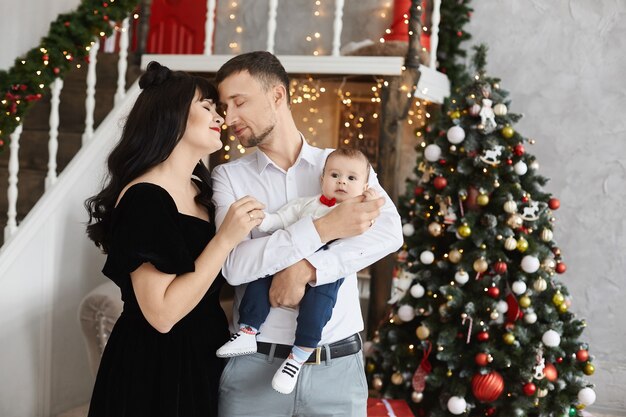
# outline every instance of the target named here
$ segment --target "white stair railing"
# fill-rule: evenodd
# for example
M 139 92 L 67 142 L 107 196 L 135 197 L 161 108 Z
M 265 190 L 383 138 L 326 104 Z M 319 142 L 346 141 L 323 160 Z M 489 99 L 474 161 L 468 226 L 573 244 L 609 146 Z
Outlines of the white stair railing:
M 92 45 L 89 52 L 89 62 L 86 82 L 87 86 L 86 90 L 87 94 L 85 104 L 86 111 L 85 126 L 85 130 L 82 137 L 82 146 L 90 142 L 93 136 L 93 132 L 95 103 L 96 70 L 97 60 L 97 55 L 100 45 L 99 40 L 96 40 Z
M 16 218 L 17 214 L 17 207 L 18 187 L 17 189 L 19 166 L 19 142 L 23 127 L 21 123 L 10 136 L 11 141 L 10 146 L 10 157 L 8 167 L 9 174 L 8 181 L 9 184 L 7 193 L 8 201 L 8 220 L 4 230 L 4 237 L 5 243 L 18 229 Z
M 270 0 L 269 5 L 268 33 L 267 48 L 265 49 L 271 53 L 274 53 L 275 38 L 276 30 L 277 8 L 278 6 L 278 0 Z
M 129 18 L 125 18 L 122 23 L 119 33 L 119 47 L 117 88 L 114 100 L 114 105 L 118 105 L 124 98 L 126 94 L 126 84 L 127 62 L 129 43 Z
M 332 56 L 340 56 L 341 36 L 343 24 L 343 18 L 344 0 L 335 0 L 335 15 L 333 29 L 333 37 Z
M 205 26 L 205 36 L 204 51 L 204 55 L 212 55 L 213 43 L 213 39 L 215 27 L 214 23 L 215 15 L 216 4 L 216 0 L 207 0 L 207 12 Z
M 433 7 L 433 11 L 431 21 L 430 50 L 430 60 L 429 67 L 432 69 L 436 69 L 439 27 L 441 15 L 440 14 L 441 0 L 434 0 Z
M 49 120 L 49 124 L 50 128 L 49 133 L 48 148 L 49 154 L 47 175 L 45 181 L 45 189 L 47 190 L 57 181 L 57 161 L 58 139 L 60 119 L 59 113 L 60 99 L 60 95 L 64 84 L 62 79 L 58 78 L 51 84 L 51 106 Z

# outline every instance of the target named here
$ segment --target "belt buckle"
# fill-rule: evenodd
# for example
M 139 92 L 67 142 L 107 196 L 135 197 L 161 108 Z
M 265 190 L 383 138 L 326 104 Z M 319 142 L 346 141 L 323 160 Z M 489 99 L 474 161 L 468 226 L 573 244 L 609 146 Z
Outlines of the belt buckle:
M 312 365 L 317 365 L 321 364 L 321 359 L 322 347 L 318 347 L 314 349 L 315 355 L 315 362 L 313 362 L 309 359 L 305 364 Z

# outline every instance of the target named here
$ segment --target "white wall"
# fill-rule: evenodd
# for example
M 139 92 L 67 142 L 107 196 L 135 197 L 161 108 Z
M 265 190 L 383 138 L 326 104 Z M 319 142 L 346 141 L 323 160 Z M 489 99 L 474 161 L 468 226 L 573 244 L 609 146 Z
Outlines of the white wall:
M 2 51 L 0 55 L 0 70 L 8 70 L 13 64 L 15 58 L 25 53 L 40 43 L 40 39 L 48 33 L 49 25 L 59 14 L 69 12 L 78 7 L 80 0 L 28 0 L 24 1 L 6 0 L 0 0 L 0 38 L 2 42 Z
M 556 212 L 555 239 L 561 248 L 568 270 L 561 278 L 573 295 L 572 311 L 587 319 L 588 325 L 581 340 L 590 342 L 590 353 L 595 356 L 596 374 L 589 379 L 597 385 L 597 406 L 626 411 L 626 327 L 625 323 L 626 269 L 626 218 L 624 214 L 626 199 L 626 121 L 624 116 L 626 97 L 626 3 L 622 0 L 564 0 L 556 1 L 534 0 L 482 0 L 473 2 L 475 11 L 468 29 L 476 42 L 489 44 L 488 73 L 502 78 L 501 87 L 511 92 L 511 110 L 526 115 L 516 126 L 522 134 L 537 140 L 537 145 L 527 147 L 527 151 L 537 156 L 542 174 L 552 179 L 545 188 L 561 200 L 561 208 Z

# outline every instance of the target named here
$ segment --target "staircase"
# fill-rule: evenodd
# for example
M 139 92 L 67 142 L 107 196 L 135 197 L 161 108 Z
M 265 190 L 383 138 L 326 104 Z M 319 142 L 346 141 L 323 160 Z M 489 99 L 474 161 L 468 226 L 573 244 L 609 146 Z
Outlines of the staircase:
M 17 213 L 18 225 L 45 192 L 45 179 L 48 169 L 48 153 L 50 102 L 50 95 L 48 94 L 34 106 L 24 119 L 23 132 L 20 138 Z M 76 68 L 65 78 L 60 100 L 59 113 L 60 122 L 59 127 L 57 159 L 57 174 L 60 174 L 81 147 L 83 133 L 85 129 L 85 109 L 87 65 L 83 65 L 80 69 Z M 95 98 L 96 102 L 94 117 L 94 130 L 112 109 L 117 86 L 118 68 L 118 54 L 98 53 L 96 69 L 97 81 Z M 8 143 L 0 157 L 0 248 L 4 243 L 4 228 L 7 222 L 8 198 L 7 199 L 9 150 Z M 140 65 L 134 64 L 135 58 L 129 53 L 126 80 L 127 89 L 141 74 Z

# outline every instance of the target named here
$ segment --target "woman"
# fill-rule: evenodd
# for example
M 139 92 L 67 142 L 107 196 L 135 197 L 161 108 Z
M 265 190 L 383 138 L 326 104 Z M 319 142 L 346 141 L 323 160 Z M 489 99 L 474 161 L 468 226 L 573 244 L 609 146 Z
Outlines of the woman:
M 139 82 L 142 91 L 128 116 L 121 139 L 108 158 L 109 179 L 102 191 L 85 202 L 89 215 L 88 236 L 109 255 L 102 272 L 120 287 L 125 308 L 112 332 L 101 361 L 89 410 L 89 417 L 188 417 L 217 415 L 217 391 L 223 364 L 215 355 L 215 350 L 229 339 L 227 321 L 217 299 L 224 279 L 218 274 L 230 250 L 263 220 L 263 205 L 249 196 L 234 202 L 218 232 L 214 229 L 209 172 L 200 161 L 202 157 L 221 148 L 220 133 L 223 119 L 216 111 L 217 91 L 207 80 L 181 72 L 174 72 L 152 61 Z

